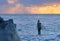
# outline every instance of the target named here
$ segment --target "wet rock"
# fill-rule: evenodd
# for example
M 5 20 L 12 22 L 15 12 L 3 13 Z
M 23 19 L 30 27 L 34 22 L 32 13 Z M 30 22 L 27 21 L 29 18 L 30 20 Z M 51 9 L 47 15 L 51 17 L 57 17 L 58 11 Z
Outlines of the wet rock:
M 57 35 L 58 38 L 60 38 L 60 35 Z
M 49 41 L 47 38 L 45 41 Z
M 21 29 L 18 29 L 18 31 L 21 31 Z
M 4 19 L 0 17 L 0 41 L 20 41 L 20 37 L 19 39 L 17 32 L 16 31 L 16 24 L 13 23 L 13 19 L 6 20 L 8 21 L 2 20 Z

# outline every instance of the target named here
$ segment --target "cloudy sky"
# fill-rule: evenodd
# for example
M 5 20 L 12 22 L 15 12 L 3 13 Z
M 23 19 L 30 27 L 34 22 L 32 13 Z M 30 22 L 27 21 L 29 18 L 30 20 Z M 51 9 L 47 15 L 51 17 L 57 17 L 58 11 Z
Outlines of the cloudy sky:
M 3 14 L 57 14 L 58 13 L 59 15 L 60 11 L 59 8 L 60 10 L 60 0 L 0 0 L 0 13 Z

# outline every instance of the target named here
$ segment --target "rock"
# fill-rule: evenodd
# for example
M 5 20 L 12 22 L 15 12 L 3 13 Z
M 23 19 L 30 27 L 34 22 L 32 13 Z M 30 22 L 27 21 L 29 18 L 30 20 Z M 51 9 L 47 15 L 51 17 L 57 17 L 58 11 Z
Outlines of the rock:
M 60 35 L 57 35 L 58 38 L 60 38 Z
M 0 17 L 0 24 L 4 21 L 3 18 Z
M 49 41 L 47 38 L 45 41 Z
M 20 37 L 19 39 L 17 32 L 16 31 L 16 24 L 13 23 L 13 19 L 10 19 L 6 21 L 2 20 L 4 19 L 0 17 L 0 41 L 20 41 Z
M 5 27 L 3 18 L 0 17 L 0 27 L 3 28 Z
M 21 29 L 18 29 L 18 31 L 21 31 Z

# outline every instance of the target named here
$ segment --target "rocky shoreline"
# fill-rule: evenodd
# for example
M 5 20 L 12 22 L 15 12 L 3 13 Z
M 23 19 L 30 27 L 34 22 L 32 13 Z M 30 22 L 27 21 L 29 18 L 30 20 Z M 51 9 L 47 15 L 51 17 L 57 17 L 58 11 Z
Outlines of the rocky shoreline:
M 14 24 L 13 19 L 6 20 L 6 21 L 2 18 L 0 16 L 0 41 L 20 41 L 20 37 L 19 39 L 17 32 L 16 31 L 16 24 Z

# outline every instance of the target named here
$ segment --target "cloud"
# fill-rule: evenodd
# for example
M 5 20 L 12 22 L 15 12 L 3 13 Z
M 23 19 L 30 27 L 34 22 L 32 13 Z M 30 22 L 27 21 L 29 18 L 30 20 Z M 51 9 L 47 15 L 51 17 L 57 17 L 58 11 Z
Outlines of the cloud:
M 0 8 L 0 13 L 4 13 L 11 14 L 19 13 L 23 13 L 24 11 L 24 6 L 21 4 L 14 4 L 16 5 L 12 5 L 8 6 L 10 5 L 2 6 Z
M 8 11 L 8 12 L 13 13 L 23 13 L 24 12 L 23 9 L 24 8 L 23 5 L 19 4 L 16 4 L 16 5 L 9 8 Z
M 42 5 L 48 3 L 46 4 L 51 3 L 60 3 L 60 0 L 18 0 L 18 2 L 22 4 L 30 6 L 28 5 Z
M 39 4 L 39 2 L 42 2 L 42 3 L 45 2 L 46 0 L 45 1 L 44 0 L 42 1 L 42 0 L 39 1 L 36 0 L 34 1 L 34 0 L 33 1 L 32 0 L 30 1 L 30 0 L 25 0 L 25 2 L 26 4 L 24 4 L 24 2 L 23 3 L 19 3 L 20 1 L 17 0 L 7 0 L 8 3 L 8 5 L 6 4 L 2 6 L 0 6 L 0 13 L 4 14 L 7 13 L 7 14 L 22 14 L 22 13 L 25 14 L 25 13 L 30 13 L 30 14 L 51 14 L 52 12 L 53 14 L 55 13 L 55 14 L 60 13 L 60 10 L 59 9 L 60 9 L 60 3 L 49 3 L 47 4 L 47 3 L 45 3 L 43 5 L 40 4 L 40 5 L 36 5 Z M 51 2 L 52 0 L 50 0 Z M 36 4 L 35 2 L 37 2 Z M 29 3 L 28 5 L 27 3 Z M 57 1 L 57 0 L 54 1 Z M 49 0 L 48 1 L 49 1 Z M 22 1 L 21 1 L 22 2 Z M 32 1 L 32 2 L 31 2 Z M 27 3 L 26 2 L 27 2 Z M 26 4 L 27 4 L 27 5 Z
M 7 0 L 0 0 L 0 6 L 7 4 Z
M 27 12 L 33 14 L 59 14 L 60 12 L 60 4 L 46 4 L 48 5 L 39 6 L 35 6 L 27 7 Z
M 4 9 L 0 10 L 1 11 L 3 12 L 0 12 L 1 13 L 6 13 L 11 14 L 9 13 L 14 14 L 19 13 L 19 14 L 23 13 L 24 15 L 24 13 L 37 14 L 57 14 L 58 13 L 59 15 L 60 11 L 60 4 L 49 4 L 41 6 L 32 5 L 30 6 L 25 6 L 21 4 L 15 4 L 14 6 L 8 7 L 4 7 L 2 8 Z
M 9 4 L 14 4 L 16 2 L 13 0 L 7 0 Z

